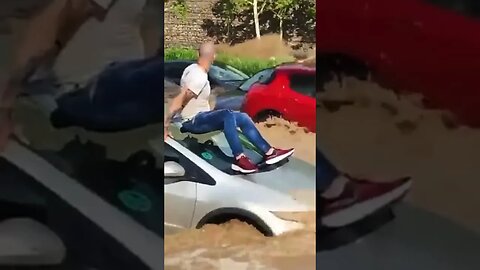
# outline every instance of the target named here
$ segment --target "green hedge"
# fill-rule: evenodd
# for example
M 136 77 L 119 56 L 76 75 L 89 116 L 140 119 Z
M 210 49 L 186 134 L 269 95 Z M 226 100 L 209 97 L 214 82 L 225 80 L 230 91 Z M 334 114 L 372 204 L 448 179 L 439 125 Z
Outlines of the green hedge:
M 238 57 L 226 54 L 219 54 L 217 57 L 217 61 L 222 62 L 235 68 L 241 71 L 250 76 L 254 75 L 257 72 L 269 67 L 275 66 L 284 62 L 280 59 L 272 59 L 268 60 L 262 59 L 257 59 Z M 195 60 L 197 56 L 197 51 L 193 49 L 187 48 L 168 48 L 164 50 L 165 56 L 164 55 L 165 60 Z

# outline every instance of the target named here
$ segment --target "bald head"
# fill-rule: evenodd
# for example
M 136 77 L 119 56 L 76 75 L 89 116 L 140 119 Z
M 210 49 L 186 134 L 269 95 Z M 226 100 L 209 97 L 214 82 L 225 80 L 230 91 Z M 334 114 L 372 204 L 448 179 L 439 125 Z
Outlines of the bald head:
M 199 58 L 210 59 L 214 60 L 213 59 L 215 55 L 215 46 L 213 42 L 206 42 L 202 44 L 201 44 L 199 48 Z

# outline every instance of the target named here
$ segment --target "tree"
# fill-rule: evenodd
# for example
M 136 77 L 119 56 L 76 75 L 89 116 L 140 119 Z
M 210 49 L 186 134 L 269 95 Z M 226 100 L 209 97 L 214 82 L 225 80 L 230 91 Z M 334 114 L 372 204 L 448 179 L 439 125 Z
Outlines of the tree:
M 279 29 L 280 39 L 283 40 L 283 25 L 284 21 L 287 17 L 291 16 L 293 12 L 299 5 L 298 6 L 298 1 L 294 0 L 269 0 L 269 4 L 268 7 L 269 9 L 279 21 Z
M 261 39 L 260 27 L 259 22 L 259 17 L 263 12 L 268 2 L 268 0 L 232 0 L 235 5 L 240 9 L 248 9 L 252 8 L 253 12 L 255 31 L 256 37 L 257 39 Z M 260 9 L 259 6 L 259 2 L 260 4 Z
M 232 26 L 237 16 L 239 11 L 241 11 L 239 6 L 231 0 L 227 0 L 225 1 L 219 1 L 216 3 L 220 6 L 216 7 L 220 9 L 223 11 L 222 18 L 226 27 L 226 36 L 228 40 L 231 40 L 234 35 L 234 33 L 232 33 Z

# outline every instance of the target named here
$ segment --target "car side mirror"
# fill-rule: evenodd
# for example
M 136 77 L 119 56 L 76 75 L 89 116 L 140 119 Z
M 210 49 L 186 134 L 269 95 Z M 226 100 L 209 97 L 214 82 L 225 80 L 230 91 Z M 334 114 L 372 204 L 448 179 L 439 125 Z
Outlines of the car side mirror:
M 164 177 L 167 178 L 177 178 L 184 177 L 185 175 L 185 170 L 181 165 L 174 161 L 168 161 L 164 163 Z
M 66 249 L 64 244 L 60 238 L 46 226 L 30 218 L 13 218 L 0 222 L 0 266 L 51 266 L 61 264 L 66 255 Z

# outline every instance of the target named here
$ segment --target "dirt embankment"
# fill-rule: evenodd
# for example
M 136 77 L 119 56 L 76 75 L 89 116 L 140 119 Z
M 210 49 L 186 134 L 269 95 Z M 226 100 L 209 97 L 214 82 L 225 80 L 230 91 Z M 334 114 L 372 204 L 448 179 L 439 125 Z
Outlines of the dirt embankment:
M 217 51 L 240 57 L 254 58 L 257 59 L 268 59 L 277 58 L 286 61 L 294 61 L 297 59 L 304 59 L 315 55 L 315 50 L 311 49 L 307 51 L 294 50 L 285 42 L 281 40 L 279 34 L 269 34 L 262 36 L 260 40 L 256 39 L 248 40 L 248 41 L 231 46 L 226 44 L 221 44 L 217 45 Z

